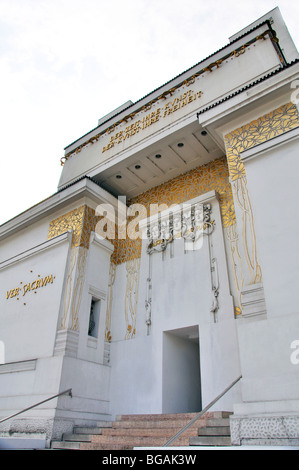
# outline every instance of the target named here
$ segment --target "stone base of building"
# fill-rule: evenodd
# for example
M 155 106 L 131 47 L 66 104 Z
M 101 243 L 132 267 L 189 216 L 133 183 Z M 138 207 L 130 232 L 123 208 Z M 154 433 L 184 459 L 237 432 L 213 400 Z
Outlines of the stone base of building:
M 21 418 L 10 421 L 1 425 L 0 434 L 0 438 L 4 438 L 8 437 L 13 438 L 22 438 L 26 439 L 39 438 L 44 438 L 47 443 L 56 438 L 61 439 L 62 434 L 72 432 L 74 424 L 74 420 L 61 420 L 53 418 L 46 418 L 32 417 L 30 418 Z
M 268 446 L 292 446 L 299 447 L 299 410 L 295 411 L 298 406 L 298 402 L 294 401 L 289 408 L 289 412 L 285 410 L 287 402 L 269 402 L 266 404 L 258 403 L 242 405 L 236 405 L 237 411 L 230 417 L 231 437 L 232 445 L 237 446 L 247 445 Z M 264 408 L 264 412 L 257 412 L 260 408 Z M 272 412 L 269 410 L 272 406 Z M 239 413 L 243 410 L 243 414 Z
M 72 434 L 75 426 L 96 427 L 99 422 L 104 421 L 109 421 L 109 417 L 103 420 L 104 416 L 99 416 L 100 420 L 93 419 L 63 418 L 35 417 L 31 417 L 15 419 L 2 424 L 0 428 L 0 450 L 1 448 L 1 440 L 7 438 L 21 439 L 29 441 L 39 439 L 39 440 L 43 439 L 46 443 L 46 447 L 50 447 L 51 440 L 61 440 L 64 434 Z
M 4 420 L 0 425 L 0 437 L 11 437 L 21 435 L 42 436 L 48 441 L 61 438 L 64 433 L 72 433 L 73 426 L 96 426 L 99 421 L 110 421 L 108 388 L 109 374 L 109 367 L 72 357 L 58 355 L 51 357 L 0 365 L 0 372 L 2 387 L 0 391 L 0 420 Z M 55 398 L 56 394 L 72 389 L 72 394 L 67 393 Z M 39 393 L 34 393 L 36 389 Z

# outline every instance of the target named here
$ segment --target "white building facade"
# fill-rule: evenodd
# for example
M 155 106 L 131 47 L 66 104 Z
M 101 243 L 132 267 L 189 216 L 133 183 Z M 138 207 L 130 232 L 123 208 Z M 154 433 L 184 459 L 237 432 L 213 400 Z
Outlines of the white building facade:
M 298 102 L 299 68 L 298 53 L 279 11 L 275 9 L 230 39 L 228 45 L 137 102 L 128 102 L 98 122 L 97 127 L 66 148 L 61 176 L 56 193 L 0 227 L 0 401 L 0 420 L 52 395 L 72 388 L 72 397 L 63 395 L 38 408 L 0 424 L 0 432 L 44 432 L 49 440 L 59 438 L 78 424 L 89 425 L 123 414 L 175 413 L 200 411 L 238 377 L 242 380 L 214 406 L 214 410 L 231 411 L 232 444 L 299 444 L 299 310 L 294 298 L 298 285 L 299 258 L 296 240 L 299 221 L 297 208 L 299 132 Z

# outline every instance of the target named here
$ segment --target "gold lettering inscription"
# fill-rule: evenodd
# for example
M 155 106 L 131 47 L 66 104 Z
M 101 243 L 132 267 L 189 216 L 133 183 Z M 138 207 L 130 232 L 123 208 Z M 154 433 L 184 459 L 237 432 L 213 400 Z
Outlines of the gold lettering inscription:
M 41 285 L 42 287 L 47 285 L 48 283 L 52 283 L 53 285 L 53 276 L 51 275 L 52 276 L 48 276 L 41 280 Z
M 6 294 L 6 300 L 11 299 L 18 296 L 22 294 L 23 298 L 28 292 L 33 291 L 35 291 L 40 288 L 43 287 L 47 286 L 49 284 L 53 284 L 56 276 L 50 275 L 43 277 L 32 282 L 25 284 L 20 288 L 20 287 L 9 290 Z
M 19 295 L 19 290 L 21 289 L 17 288 L 15 289 L 13 289 L 9 291 L 7 291 L 6 298 L 6 299 L 13 298 Z
M 102 152 L 103 153 L 107 151 L 138 133 L 146 129 L 160 120 L 164 118 L 195 101 L 202 96 L 202 91 L 196 92 L 189 90 L 188 91 L 168 102 L 166 104 L 163 108 L 161 107 L 147 114 L 141 119 L 134 122 L 125 128 L 125 130 L 121 130 L 110 137 L 109 143 L 103 147 Z M 143 111 L 149 111 L 151 108 L 151 104 L 143 109 Z M 110 128 L 108 133 L 110 134 L 114 129 Z M 133 119 L 134 114 L 129 116 Z
M 25 284 L 23 287 L 23 296 L 29 291 L 31 290 L 30 284 Z

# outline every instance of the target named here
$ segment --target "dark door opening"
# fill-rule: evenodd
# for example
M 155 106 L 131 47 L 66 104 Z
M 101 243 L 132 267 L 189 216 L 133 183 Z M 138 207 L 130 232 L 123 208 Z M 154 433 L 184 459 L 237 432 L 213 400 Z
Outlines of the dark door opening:
M 198 325 L 195 326 L 164 332 L 163 337 L 163 394 L 162 405 L 163 413 L 176 413 L 199 412 L 202 408 L 201 389 L 200 366 L 200 354 Z

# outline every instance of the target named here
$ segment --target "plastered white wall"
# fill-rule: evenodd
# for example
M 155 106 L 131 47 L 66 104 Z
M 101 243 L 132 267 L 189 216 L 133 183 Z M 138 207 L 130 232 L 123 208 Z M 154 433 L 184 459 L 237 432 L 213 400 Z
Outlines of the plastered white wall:
M 213 254 L 218 261 L 220 287 L 219 304 L 216 321 L 210 310 L 212 301 L 211 284 L 211 272 L 208 237 L 204 236 L 202 248 L 195 251 L 184 252 L 184 239 L 175 240 L 172 247 L 168 246 L 164 253 L 155 253 L 151 255 L 152 271 L 152 324 L 148 335 L 145 322 L 146 316 L 145 302 L 146 298 L 146 285 L 149 274 L 149 257 L 146 251 L 146 240 L 143 244 L 140 268 L 136 328 L 136 335 L 131 339 L 126 339 L 125 304 L 127 275 L 125 262 L 117 267 L 115 283 L 113 288 L 111 360 L 111 382 L 110 390 L 112 415 L 132 413 L 160 413 L 167 408 L 165 395 L 163 405 L 163 382 L 167 373 L 166 356 L 163 347 L 163 335 L 170 331 L 174 334 L 176 330 L 192 326 L 198 326 L 200 348 L 198 355 L 200 362 L 203 407 L 210 402 L 240 375 L 238 348 L 233 306 L 228 279 L 227 265 L 218 200 L 213 199 L 213 217 L 216 221 L 216 227 L 213 233 Z M 232 409 L 234 399 L 239 396 L 239 388 L 225 400 L 218 403 L 219 409 Z

